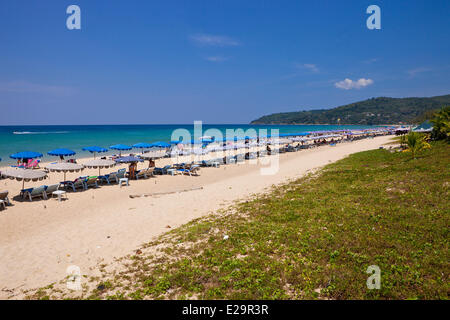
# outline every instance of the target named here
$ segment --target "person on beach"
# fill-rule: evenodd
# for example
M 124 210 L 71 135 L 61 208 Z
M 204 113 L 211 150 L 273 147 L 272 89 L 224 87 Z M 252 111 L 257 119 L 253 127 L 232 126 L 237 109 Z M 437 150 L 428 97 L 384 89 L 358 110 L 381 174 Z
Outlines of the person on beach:
M 129 178 L 131 179 L 135 179 L 135 175 L 137 168 L 137 164 L 138 163 L 134 162 L 129 165 Z
M 271 149 L 269 145 L 267 145 L 266 150 L 267 150 L 267 154 L 270 155 L 271 155 Z
M 149 162 L 149 168 L 154 167 L 156 167 L 155 162 L 153 159 L 150 159 Z

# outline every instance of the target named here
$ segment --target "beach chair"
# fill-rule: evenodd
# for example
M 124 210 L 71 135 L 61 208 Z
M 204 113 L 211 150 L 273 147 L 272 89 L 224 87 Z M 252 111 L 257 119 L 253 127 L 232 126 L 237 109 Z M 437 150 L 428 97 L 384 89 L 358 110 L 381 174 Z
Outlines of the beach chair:
M 72 188 L 72 189 L 75 193 L 77 189 L 81 188 L 84 190 L 88 189 L 87 188 L 85 183 L 86 179 L 87 178 L 78 178 L 73 181 L 66 181 L 59 183 L 61 184 L 66 188 Z
M 177 170 L 185 174 L 189 174 L 189 176 L 196 175 L 196 176 L 200 175 L 198 173 L 200 169 L 200 166 L 198 165 L 193 165 L 185 168 L 179 169 Z
M 235 164 L 236 162 L 236 158 L 233 156 L 228 156 L 224 158 L 224 163 L 229 164 Z
M 235 159 L 236 163 L 245 162 L 245 154 L 239 154 L 235 156 Z
M 96 176 L 90 176 L 92 177 L 88 177 L 85 182 L 86 189 L 88 189 L 90 187 L 98 188 L 98 177 Z
M 33 160 L 34 159 L 28 159 L 27 163 L 22 163 L 18 165 L 10 165 L 10 167 L 17 168 L 21 168 L 26 169 L 28 166 Z
M 218 158 L 211 160 L 211 161 L 218 164 L 218 166 L 225 164 L 224 163 L 224 158 Z
M 145 178 L 145 179 L 149 178 L 154 175 L 153 174 L 155 168 L 154 167 L 150 168 L 141 170 L 136 174 L 136 178 L 137 180 L 141 178 Z
M 53 185 L 47 186 L 44 192 L 45 192 L 46 197 L 47 199 L 49 194 L 51 198 L 53 193 L 54 192 L 58 190 L 60 185 L 59 184 L 55 184 Z
M 25 167 L 28 169 L 37 169 L 41 168 L 39 166 L 39 161 L 38 159 L 34 159 L 34 160 L 28 162 L 27 166 Z
M 212 160 L 203 160 L 201 163 L 202 166 L 207 167 L 216 167 L 216 168 L 220 166 L 220 163 L 218 161 Z
M 117 181 L 117 183 L 120 179 L 125 178 L 126 173 L 126 169 L 121 169 L 119 170 L 118 171 L 116 177 Z
M 26 197 L 28 197 L 30 201 L 33 201 L 33 198 L 42 197 L 42 199 L 46 200 L 47 198 L 45 191 L 46 189 L 48 187 L 44 185 L 37 188 L 32 188 L 25 191 L 23 196 Z
M 0 194 L 0 200 L 4 201 L 3 202 L 4 207 L 6 205 L 11 205 L 11 204 L 8 197 L 9 192 L 7 191 L 1 191 Z
M 106 175 L 100 176 L 97 178 L 99 179 L 98 181 L 102 183 L 107 182 L 107 184 L 111 184 L 111 182 L 113 182 L 118 183 L 117 172 L 113 172 L 111 173 Z
M 168 174 L 168 171 L 167 170 L 172 168 L 172 166 L 170 165 L 166 165 L 165 167 L 161 168 L 154 168 L 153 174 L 159 174 L 163 175 Z

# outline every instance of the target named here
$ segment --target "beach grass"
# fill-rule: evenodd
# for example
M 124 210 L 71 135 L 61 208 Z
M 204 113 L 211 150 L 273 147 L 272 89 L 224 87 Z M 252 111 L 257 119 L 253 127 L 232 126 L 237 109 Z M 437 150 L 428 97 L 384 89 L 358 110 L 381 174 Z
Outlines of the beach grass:
M 79 298 L 90 299 L 449 299 L 449 229 L 450 145 L 436 141 L 431 149 L 425 150 L 413 160 L 408 153 L 377 150 L 357 153 L 327 166 L 319 172 L 278 187 L 268 193 L 240 203 L 218 214 L 199 219 L 169 232 L 158 239 L 143 246 L 141 251 L 128 257 L 120 271 L 114 272 L 105 271 L 103 276 L 91 281 L 91 290 L 85 290 Z M 367 289 L 366 281 L 369 276 L 366 272 L 369 265 L 377 265 L 381 271 L 381 289 Z M 64 297 L 49 289 L 41 290 L 33 298 L 49 298 Z

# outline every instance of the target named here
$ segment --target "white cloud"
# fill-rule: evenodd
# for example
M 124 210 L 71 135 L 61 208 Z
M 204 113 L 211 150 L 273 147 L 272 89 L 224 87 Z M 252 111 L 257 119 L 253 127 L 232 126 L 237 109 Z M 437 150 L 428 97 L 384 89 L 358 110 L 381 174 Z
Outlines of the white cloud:
M 422 73 L 432 71 L 432 69 L 431 68 L 423 67 L 418 67 L 420 68 L 416 68 L 408 71 L 408 75 L 409 73 L 410 77 L 413 77 L 420 73 Z
M 196 34 L 190 36 L 190 39 L 197 44 L 203 46 L 213 46 L 220 47 L 235 46 L 239 46 L 240 42 L 232 38 L 225 36 L 212 35 L 204 34 Z
M 366 79 L 362 78 L 356 81 L 346 78 L 345 80 L 341 81 L 335 83 L 335 87 L 341 89 L 347 90 L 354 89 L 360 89 L 364 87 L 368 86 L 374 83 L 375 82 L 371 79 Z
M 300 64 L 296 63 L 295 66 L 300 69 L 307 69 L 312 72 L 315 73 L 319 73 L 319 68 L 314 64 Z
M 213 62 L 222 62 L 228 60 L 228 58 L 227 57 L 219 56 L 212 56 L 204 58 L 208 61 Z

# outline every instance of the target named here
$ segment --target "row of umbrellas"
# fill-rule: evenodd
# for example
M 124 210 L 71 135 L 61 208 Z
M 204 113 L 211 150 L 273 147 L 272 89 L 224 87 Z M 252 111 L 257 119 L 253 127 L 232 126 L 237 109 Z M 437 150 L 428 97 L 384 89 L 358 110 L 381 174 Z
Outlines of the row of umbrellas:
M 103 159 L 99 159 L 86 162 L 82 164 L 66 162 L 50 163 L 45 168 L 51 172 L 64 172 L 64 180 L 66 180 L 66 172 L 77 172 L 82 171 L 85 167 L 90 168 L 99 168 L 99 176 L 100 174 L 100 169 L 112 167 L 116 165 L 116 161 Z M 11 168 L 1 172 L 1 176 L 4 178 L 15 179 L 19 181 L 23 181 L 22 189 L 24 187 L 24 183 L 30 181 L 39 181 L 47 178 L 47 172 L 40 170 L 33 170 L 22 168 Z
M 171 146 L 170 144 L 163 142 L 157 142 L 155 143 L 139 143 L 132 146 L 121 144 L 110 146 L 110 149 L 121 151 L 131 150 L 133 148 L 145 149 L 154 148 L 167 148 Z M 30 151 L 23 151 L 10 155 L 10 158 L 15 159 L 32 159 L 44 157 L 42 153 Z M 47 154 L 53 156 L 72 156 L 76 154 L 76 152 L 69 149 L 60 148 L 49 151 Z M 108 149 L 96 146 L 87 147 L 83 148 L 81 150 L 90 152 L 94 154 L 94 160 L 96 153 L 100 153 L 107 152 Z
M 115 160 L 100 159 L 96 159 L 85 162 L 82 164 L 67 162 L 60 162 L 48 164 L 45 168 L 51 172 L 64 172 L 64 180 L 66 180 L 66 172 L 77 172 L 81 171 L 85 168 L 90 168 L 99 169 L 99 176 L 101 168 L 109 168 L 114 166 L 119 163 L 126 163 L 141 162 L 145 160 L 135 157 L 122 157 Z M 23 182 L 22 188 L 24 188 L 24 183 L 30 181 L 39 181 L 47 178 L 47 172 L 40 170 L 33 170 L 22 168 L 11 168 L 1 172 L 1 176 L 4 178 L 14 179 Z

